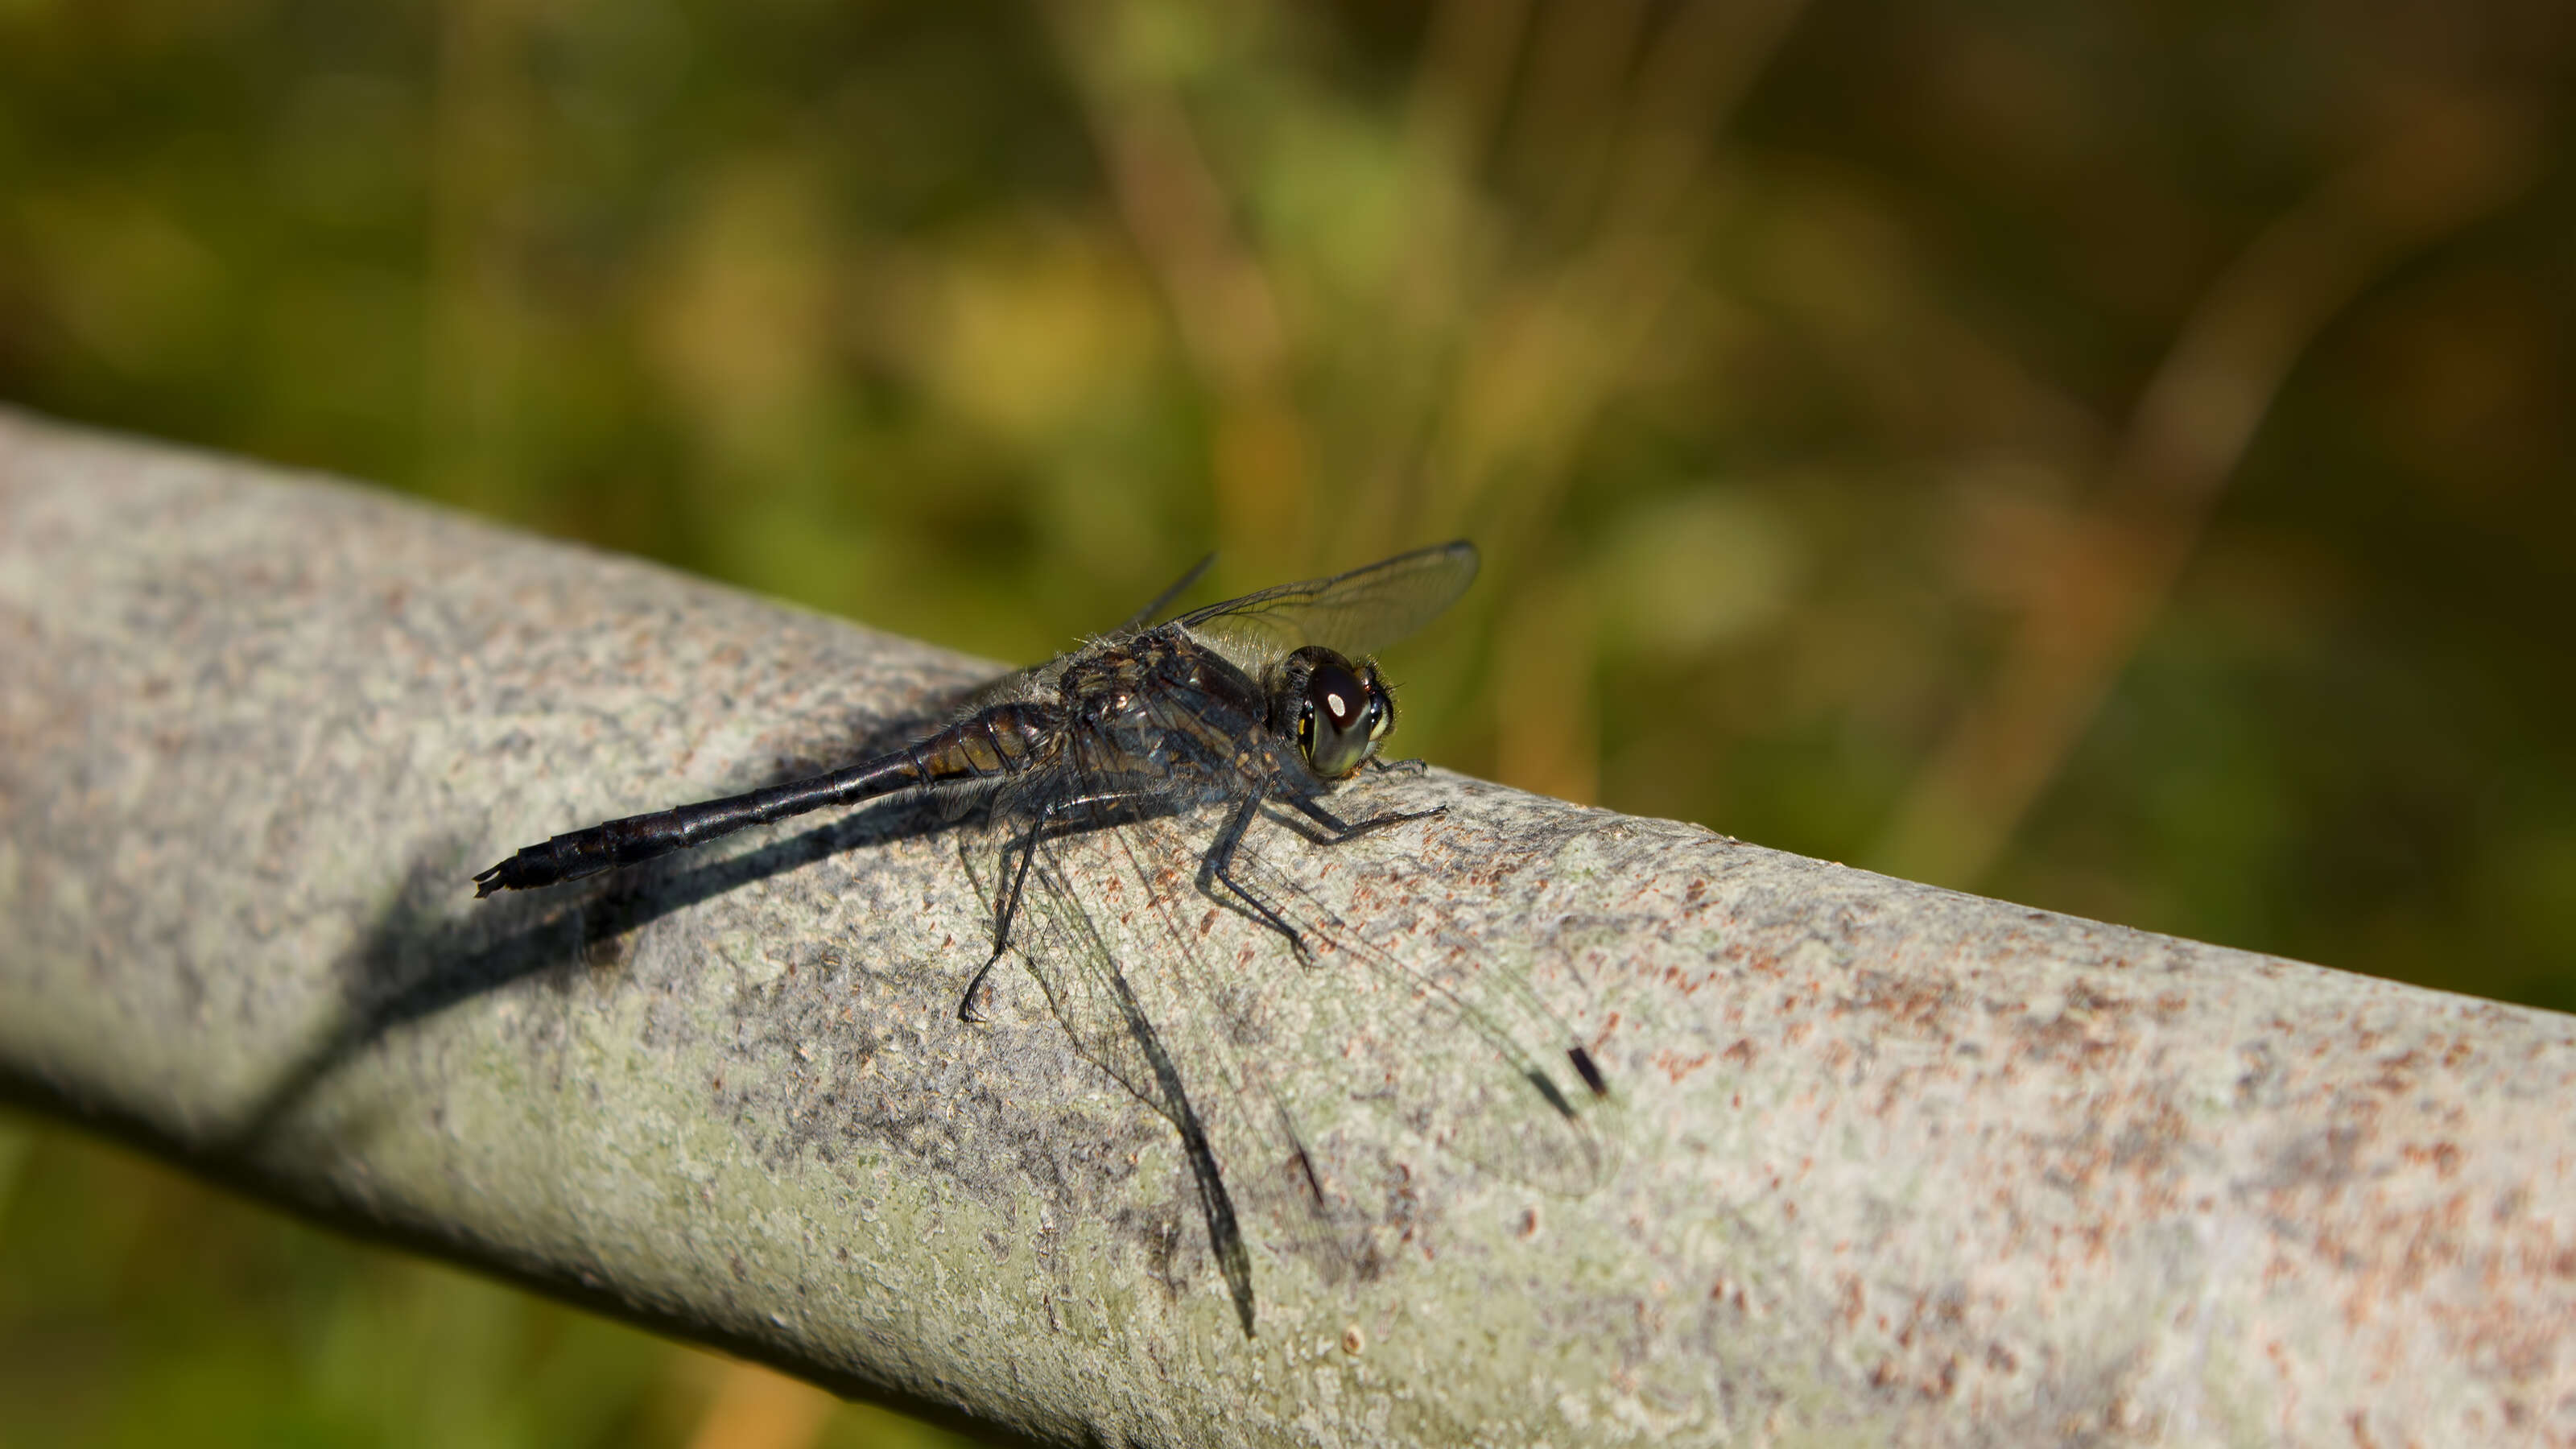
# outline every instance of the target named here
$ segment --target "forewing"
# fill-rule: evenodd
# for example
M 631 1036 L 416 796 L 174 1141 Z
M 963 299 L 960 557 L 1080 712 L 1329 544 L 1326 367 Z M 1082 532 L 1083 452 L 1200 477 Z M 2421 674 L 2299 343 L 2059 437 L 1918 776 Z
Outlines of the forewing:
M 1196 873 L 1210 812 L 1198 817 L 1158 818 L 1053 835 L 1040 842 L 1011 941 L 1078 1051 L 1177 1127 L 1190 1115 L 1203 1122 L 1229 1172 L 1280 1168 L 1291 1153 L 1286 1106 L 1275 1099 L 1276 1062 L 1245 1049 L 1273 1038 L 1275 1004 L 1260 976 L 1216 967 L 1253 943 L 1239 918 L 1219 910 L 1197 887 Z M 975 877 L 987 900 L 995 903 L 1018 858 L 1014 849 L 997 870 L 979 866 Z
M 1310 1074 L 1329 1077 L 1366 1116 L 1345 1119 L 1344 1140 L 1322 1155 L 1357 1175 L 1373 1159 L 1426 1182 L 1461 1166 L 1561 1197 L 1581 1196 L 1599 1184 L 1610 1164 L 1607 1146 L 1589 1118 L 1599 1099 L 1575 1059 L 1590 1063 L 1572 1029 L 1541 1000 L 1524 971 L 1449 924 L 1437 906 L 1445 887 L 1426 880 L 1421 864 L 1373 843 L 1365 865 L 1282 820 L 1264 820 L 1238 855 L 1233 873 L 1247 890 L 1296 927 L 1309 946 L 1305 962 L 1278 951 L 1283 999 L 1296 1002 Z
M 1238 1017 L 1246 1002 L 1204 998 L 1193 944 L 1183 933 L 1179 896 L 1194 893 L 1191 856 L 1168 824 L 1149 820 L 1037 839 L 1011 940 L 1077 1050 L 1171 1123 L 1196 1184 L 1211 1253 L 1248 1334 L 1254 1332 L 1256 1309 L 1250 1262 L 1234 1202 L 1276 1205 L 1280 1174 L 1258 1170 L 1272 1135 L 1245 1114 L 1271 1101 L 1265 1084 L 1221 1044 L 1224 1037 L 1255 1029 Z M 977 885 L 998 910 L 1012 876 L 1013 853 L 1004 851 L 997 871 L 976 874 Z
M 1300 647 L 1317 644 L 1355 658 L 1366 656 L 1422 628 L 1463 594 L 1478 570 L 1478 552 L 1470 542 L 1459 540 L 1404 554 L 1333 577 L 1278 586 L 1188 613 L 1174 621 L 1258 679 L 1280 658 Z
M 1483 1174 L 1563 1197 L 1583 1194 L 1601 1181 L 1609 1156 L 1588 1115 L 1598 1103 L 1569 1058 L 1576 1039 L 1518 973 L 1439 920 L 1435 892 L 1378 849 L 1365 871 L 1341 868 L 1333 850 L 1268 817 L 1257 821 L 1234 861 L 1235 878 L 1309 943 L 1303 961 L 1275 931 L 1199 889 L 1197 871 L 1217 821 L 1214 809 L 1059 836 L 1042 844 L 1013 941 L 1078 1050 L 1186 1133 L 1185 1116 L 1202 1121 L 1236 1199 L 1273 1230 L 1331 1251 L 1310 1256 L 1328 1273 L 1371 1261 L 1373 1240 L 1402 1237 L 1441 1183 Z

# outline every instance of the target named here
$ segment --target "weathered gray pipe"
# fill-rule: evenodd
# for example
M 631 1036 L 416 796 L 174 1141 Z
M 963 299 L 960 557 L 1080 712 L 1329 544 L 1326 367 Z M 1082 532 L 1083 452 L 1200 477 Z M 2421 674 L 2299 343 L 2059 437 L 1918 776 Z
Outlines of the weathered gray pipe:
M 1392 1179 L 1336 1182 L 1365 1254 L 1313 1253 L 1314 1225 L 1252 1223 L 1260 1334 L 1236 1327 L 1170 1126 L 1080 1056 L 1016 969 L 981 1026 L 954 1011 L 991 930 L 950 829 L 824 818 L 778 826 L 625 882 L 478 904 L 470 874 L 546 833 L 838 762 L 859 737 L 982 672 L 969 661 L 669 574 L 336 485 L 0 413 L 0 1086 L 343 1227 L 449 1256 L 840 1387 L 1042 1441 L 1126 1443 L 2568 1443 L 2576 1428 L 2576 1021 L 1981 900 L 1443 775 L 1380 787 L 1449 806 L 1445 818 L 1356 844 L 1342 878 L 1401 901 L 1399 951 L 1445 949 L 1508 965 L 1590 1045 L 1615 1093 L 1590 1120 L 1611 1167 L 1588 1193 L 1547 1192 L 1430 1146 L 1386 1148 Z

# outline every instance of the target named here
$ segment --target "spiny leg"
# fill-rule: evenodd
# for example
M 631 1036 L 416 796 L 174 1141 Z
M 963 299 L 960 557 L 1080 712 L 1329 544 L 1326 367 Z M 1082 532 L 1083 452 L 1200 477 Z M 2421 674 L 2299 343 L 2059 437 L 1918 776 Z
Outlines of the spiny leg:
M 975 1023 L 984 1019 L 974 1011 L 975 998 L 1007 949 L 1040 839 L 1054 818 L 1079 810 L 1140 798 L 1135 792 L 1106 792 L 1052 801 L 1040 807 L 1028 832 L 1019 842 L 1021 861 L 998 905 L 993 951 L 971 980 L 960 1000 L 958 1015 L 962 1022 Z M 1007 870 L 1011 847 L 1006 843 L 1002 853 L 1003 868 Z
M 1257 794 L 1247 797 L 1225 821 L 1202 864 L 1198 883 L 1202 891 L 1223 901 L 1210 886 L 1211 881 L 1223 884 L 1241 906 L 1288 941 L 1301 960 L 1312 960 L 1301 934 L 1230 873 L 1234 855 L 1265 798 Z M 1321 837 L 1305 836 L 1312 844 L 1335 845 L 1386 827 L 1445 814 L 1445 806 L 1417 812 L 1396 812 L 1355 823 L 1342 820 L 1305 794 L 1286 794 L 1287 803 L 1331 833 Z
M 1304 939 L 1285 919 L 1230 874 L 1235 852 L 1254 817 L 1258 814 L 1263 797 L 1256 794 L 1245 797 L 1223 824 L 1202 863 L 1198 881 L 1200 890 L 1223 903 L 1225 899 L 1212 888 L 1211 882 L 1221 883 L 1248 912 L 1287 940 L 1301 961 L 1311 961 Z
M 1322 807 L 1312 796 L 1291 794 L 1284 797 L 1289 805 L 1333 833 L 1321 838 L 1307 837 L 1313 844 L 1336 845 L 1386 827 L 1411 821 L 1435 818 L 1445 814 L 1446 806 L 1438 806 L 1424 811 L 1394 812 L 1354 823 L 1345 821 Z
M 1025 837 L 1019 841 L 1021 860 L 998 904 L 993 951 L 966 986 L 957 1008 L 960 1022 L 975 1023 L 984 1019 L 975 1011 L 975 1000 L 984 983 L 1005 952 L 1035 854 L 1038 835 L 1046 823 L 1050 810 L 1042 809 Z M 1007 843 L 1002 852 L 1002 866 L 1007 870 L 1010 847 Z
M 1313 844 L 1336 845 L 1383 827 L 1411 820 L 1431 818 L 1445 813 L 1445 806 L 1424 811 L 1395 813 L 1355 823 L 1344 822 L 1308 796 L 1291 794 L 1284 797 L 1290 806 L 1333 833 L 1321 838 L 1307 837 Z M 1567 1048 L 1568 1060 L 1593 1097 L 1607 1097 L 1609 1090 L 1605 1078 L 1584 1047 L 1578 1044 Z M 1534 1073 L 1530 1076 L 1544 1097 L 1564 1116 L 1574 1116 L 1572 1107 L 1543 1075 Z

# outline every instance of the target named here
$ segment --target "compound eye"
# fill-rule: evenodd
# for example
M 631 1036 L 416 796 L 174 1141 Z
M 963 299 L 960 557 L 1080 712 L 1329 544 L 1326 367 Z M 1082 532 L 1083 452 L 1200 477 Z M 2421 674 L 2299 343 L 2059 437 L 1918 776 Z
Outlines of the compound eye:
M 1311 767 L 1326 779 L 1337 779 L 1358 769 L 1388 721 L 1382 694 L 1347 665 L 1337 661 L 1318 662 L 1307 680 L 1299 725 L 1299 742 Z

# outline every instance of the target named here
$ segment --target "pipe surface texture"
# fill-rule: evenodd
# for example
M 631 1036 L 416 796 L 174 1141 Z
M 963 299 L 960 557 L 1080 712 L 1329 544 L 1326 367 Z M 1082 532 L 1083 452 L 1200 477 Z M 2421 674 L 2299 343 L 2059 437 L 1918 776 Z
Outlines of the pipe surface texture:
M 1369 775 L 1337 796 L 1349 809 L 1446 808 L 1327 851 L 1275 836 L 1268 857 L 1314 918 L 1366 925 L 1304 964 L 1179 879 L 1095 886 L 1088 899 L 1177 1055 L 1239 1211 L 1260 1318 L 1243 1331 L 1169 1103 L 1089 1057 L 1036 973 L 1006 957 L 980 1023 L 956 1009 L 992 938 L 990 828 L 903 804 L 793 819 L 616 876 L 477 902 L 472 873 L 549 833 L 830 767 L 955 708 L 985 666 L 671 573 L 330 482 L 0 412 L 0 1090 L 312 1215 L 1007 1439 L 1106 1444 L 2484 1444 L 2576 1441 L 2576 1020 L 2030 910 L 1450 776 Z M 1598 1061 L 1610 1094 L 1569 1119 L 1515 1075 L 1513 1053 L 1555 1024 Z M 1131 907 L 1168 885 L 1187 928 L 1156 933 Z

